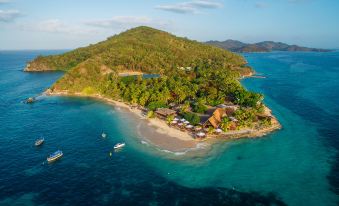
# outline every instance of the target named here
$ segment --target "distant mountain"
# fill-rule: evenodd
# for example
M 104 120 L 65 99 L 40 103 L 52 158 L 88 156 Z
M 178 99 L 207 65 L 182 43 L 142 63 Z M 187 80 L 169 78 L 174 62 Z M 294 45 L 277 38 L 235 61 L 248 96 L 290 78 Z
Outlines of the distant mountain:
M 278 42 L 269 41 L 265 41 L 253 44 L 249 44 L 234 40 L 228 40 L 224 41 L 210 41 L 206 42 L 207 44 L 212 45 L 228 50 L 235 52 L 261 52 L 282 51 L 299 51 L 312 52 L 328 52 L 332 50 L 303 47 L 295 45 L 289 45 L 284 43 Z

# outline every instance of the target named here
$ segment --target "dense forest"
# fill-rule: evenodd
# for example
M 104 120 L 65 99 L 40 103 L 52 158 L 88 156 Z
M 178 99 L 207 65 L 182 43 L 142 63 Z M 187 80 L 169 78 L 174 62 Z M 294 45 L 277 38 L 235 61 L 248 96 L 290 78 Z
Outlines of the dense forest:
M 106 75 L 101 75 L 100 70 L 101 68 L 95 64 L 87 63 L 87 67 L 92 68 L 84 73 L 82 72 L 81 66 L 77 68 L 76 72 L 70 72 L 65 74 L 65 76 L 53 85 L 52 90 L 57 91 L 62 91 L 66 90 L 70 93 L 80 92 L 86 95 L 100 94 L 112 99 L 140 105 L 147 108 L 151 111 L 155 111 L 158 108 L 165 108 L 172 104 L 181 105 L 180 114 L 190 121 L 194 125 L 200 123 L 200 119 L 197 115 L 205 113 L 208 107 L 213 107 L 225 103 L 225 101 L 233 103 L 245 108 L 236 113 L 236 115 L 243 127 L 251 126 L 256 114 L 262 112 L 263 106 L 261 102 L 264 97 L 260 94 L 248 91 L 243 88 L 237 79 L 237 75 L 230 71 L 219 69 L 212 69 L 208 68 L 202 69 L 196 68 L 191 71 L 185 71 L 179 70 L 170 76 L 164 75 L 154 78 L 143 78 L 142 75 L 121 77 L 114 73 Z M 229 119 L 224 122 L 226 127 L 228 127 Z
M 69 52 L 61 55 L 41 57 L 37 58 L 30 63 L 31 70 L 65 70 L 66 74 L 51 87 L 52 92 L 65 91 L 69 93 L 81 93 L 86 95 L 99 94 L 109 98 L 139 105 L 147 108 L 151 111 L 174 104 L 181 106 L 181 115 L 195 124 L 200 123 L 197 114 L 202 114 L 209 108 L 226 102 L 231 102 L 242 107 L 237 117 L 243 122 L 245 126 L 252 122 L 251 118 L 262 109 L 262 95 L 248 91 L 241 86 L 239 79 L 242 75 L 249 75 L 253 71 L 246 65 L 246 61 L 241 56 L 219 48 L 175 36 L 168 33 L 147 27 L 138 27 L 109 38 L 105 41 Z M 145 78 L 141 76 L 122 76 L 118 74 L 128 71 L 141 72 L 147 74 L 158 74 L 157 78 Z M 227 118 L 224 122 L 227 127 Z

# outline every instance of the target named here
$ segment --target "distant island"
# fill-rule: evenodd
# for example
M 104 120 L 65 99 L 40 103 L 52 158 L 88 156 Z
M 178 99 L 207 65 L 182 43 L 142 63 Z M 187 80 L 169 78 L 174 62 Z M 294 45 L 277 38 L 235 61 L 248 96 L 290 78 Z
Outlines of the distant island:
M 207 44 L 219 47 L 230 51 L 243 53 L 250 52 L 262 52 L 283 51 L 292 51 L 313 52 L 330 52 L 331 50 L 326 49 L 322 49 L 303 47 L 295 45 L 290 45 L 283 43 L 280 42 L 266 41 L 261 42 L 252 44 L 244 43 L 239 41 L 233 40 L 228 40 L 224 41 L 209 41 L 205 43 Z
M 128 30 L 120 34 L 111 37 L 104 41 L 68 52 L 60 55 L 44 56 L 39 56 L 27 64 L 25 72 L 37 72 L 61 70 L 65 72 L 64 76 L 55 82 L 45 93 L 49 95 L 89 96 L 99 98 L 117 105 L 123 105 L 145 117 L 169 133 L 185 136 L 189 135 L 191 139 L 203 140 L 207 137 L 217 137 L 232 138 L 261 136 L 280 128 L 280 124 L 263 103 L 263 94 L 248 91 L 240 84 L 239 79 L 245 76 L 251 76 L 254 72 L 247 64 L 246 60 L 242 56 L 220 48 L 175 36 L 166 32 L 143 26 Z

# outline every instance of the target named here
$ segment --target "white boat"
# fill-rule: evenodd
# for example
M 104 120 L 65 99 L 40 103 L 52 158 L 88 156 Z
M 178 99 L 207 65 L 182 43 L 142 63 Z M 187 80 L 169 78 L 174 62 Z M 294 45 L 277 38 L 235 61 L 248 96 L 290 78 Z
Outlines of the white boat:
M 118 144 L 114 145 L 114 149 L 119 149 L 125 146 L 125 143 L 116 143 Z
M 55 152 L 48 157 L 47 156 L 47 160 L 49 163 L 59 159 L 63 156 L 63 152 L 60 150 L 59 150 Z
M 37 139 L 35 142 L 35 146 L 39 146 L 43 144 L 44 142 L 44 138 L 39 138 L 41 139 Z
M 101 136 L 104 138 L 108 137 L 107 136 L 106 133 L 103 132 Z

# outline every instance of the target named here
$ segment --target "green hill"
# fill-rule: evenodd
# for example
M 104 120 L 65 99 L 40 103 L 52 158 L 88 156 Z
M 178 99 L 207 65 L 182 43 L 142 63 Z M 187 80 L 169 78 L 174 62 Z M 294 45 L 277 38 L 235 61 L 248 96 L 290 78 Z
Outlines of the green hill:
M 191 101 L 191 107 L 197 111 L 203 111 L 206 105 L 216 105 L 230 100 L 245 106 L 256 106 L 257 101 L 261 99 L 261 95 L 246 91 L 240 84 L 238 80 L 241 75 L 249 75 L 252 71 L 250 67 L 246 66 L 246 61 L 242 56 L 216 47 L 172 35 L 166 32 L 147 27 L 138 27 L 109 38 L 96 44 L 74 50 L 61 55 L 38 57 L 27 65 L 26 71 L 40 71 L 61 70 L 66 71 L 64 76 L 51 87 L 52 92 L 82 93 L 86 95 L 99 94 L 114 99 L 119 99 L 127 102 L 134 103 L 151 108 L 164 107 L 173 102 L 180 104 Z M 120 73 L 135 72 L 160 75 L 160 77 L 148 79 L 131 77 L 122 77 Z
M 147 27 L 138 27 L 111 37 L 106 40 L 90 46 L 76 49 L 61 55 L 48 56 L 44 57 L 40 56 L 31 62 L 30 62 L 25 71 L 65 70 L 66 71 L 71 69 L 83 62 L 89 59 L 94 59 L 99 64 L 105 65 L 115 71 L 129 70 L 146 72 L 151 73 L 162 73 L 181 66 L 188 67 L 194 67 L 203 65 L 229 67 L 229 66 L 240 67 L 245 64 L 244 59 L 236 54 L 220 49 L 183 38 L 177 37 L 166 32 Z M 238 72 L 246 72 L 239 68 Z

